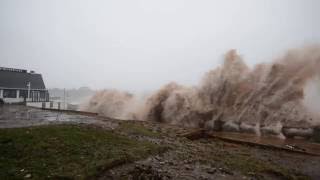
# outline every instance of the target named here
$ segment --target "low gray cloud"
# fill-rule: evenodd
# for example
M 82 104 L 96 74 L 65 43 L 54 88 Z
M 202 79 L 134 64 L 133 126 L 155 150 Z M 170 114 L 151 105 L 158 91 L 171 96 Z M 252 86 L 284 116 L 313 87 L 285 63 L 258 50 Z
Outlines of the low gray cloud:
M 43 74 L 47 87 L 72 87 L 89 86 L 93 88 L 114 88 L 135 91 L 142 91 L 155 89 L 170 81 L 176 81 L 180 83 L 189 85 L 198 82 L 203 73 L 221 63 L 223 54 L 229 49 L 234 48 L 243 55 L 246 62 L 251 65 L 270 60 L 289 48 L 301 46 L 312 43 L 320 43 L 320 10 L 320 0 L 242 0 L 211 1 L 171 0 L 156 1 L 146 0 L 113 0 L 107 1 L 71 0 L 67 1 L 61 0 L 1 0 L 0 5 L 0 65 L 4 66 L 34 70 Z

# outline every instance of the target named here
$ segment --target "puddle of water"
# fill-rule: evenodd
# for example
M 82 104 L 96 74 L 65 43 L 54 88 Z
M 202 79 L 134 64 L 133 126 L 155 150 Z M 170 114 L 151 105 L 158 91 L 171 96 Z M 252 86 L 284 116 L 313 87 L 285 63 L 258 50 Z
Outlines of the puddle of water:
M 59 123 L 67 122 L 69 123 L 96 124 L 101 124 L 105 127 L 111 127 L 111 128 L 115 126 L 111 122 L 107 123 L 98 119 L 95 117 L 73 114 L 69 114 L 61 112 L 45 110 L 33 108 L 28 107 L 19 105 L 6 105 L 1 107 L 0 108 L 0 128 L 8 128 L 21 127 L 37 125 L 41 125 Z

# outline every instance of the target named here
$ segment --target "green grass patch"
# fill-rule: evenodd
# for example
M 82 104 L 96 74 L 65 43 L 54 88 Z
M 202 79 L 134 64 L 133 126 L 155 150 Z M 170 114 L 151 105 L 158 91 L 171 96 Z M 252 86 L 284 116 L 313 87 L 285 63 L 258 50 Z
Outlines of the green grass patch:
M 135 122 L 125 121 L 123 123 L 122 121 L 117 129 L 117 130 L 121 132 L 126 132 L 127 134 L 136 135 L 144 136 L 153 138 L 157 138 L 161 137 L 161 134 L 159 132 L 155 132 L 143 126 L 143 124 L 139 124 Z
M 162 148 L 149 142 L 143 142 L 130 139 L 99 128 L 75 125 L 51 125 L 49 126 L 43 126 L 26 128 L 4 129 L 0 129 L 0 179 L 20 179 L 28 174 L 32 175 L 31 179 L 57 179 L 62 178 L 79 179 L 83 179 L 96 176 L 99 172 L 119 164 L 130 162 L 143 158 L 151 154 L 159 153 Z

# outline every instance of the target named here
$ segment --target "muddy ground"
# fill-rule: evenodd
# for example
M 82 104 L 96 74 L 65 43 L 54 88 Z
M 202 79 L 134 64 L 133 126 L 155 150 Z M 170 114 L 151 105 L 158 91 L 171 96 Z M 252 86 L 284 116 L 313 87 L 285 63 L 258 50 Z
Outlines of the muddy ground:
M 149 141 L 153 143 L 160 144 L 167 147 L 163 153 L 132 163 L 113 167 L 104 171 L 96 176 L 95 179 L 320 179 L 320 157 L 301 154 L 268 148 L 263 148 L 259 147 L 227 142 L 220 140 L 203 137 L 198 139 L 192 140 L 186 138 L 181 135 L 194 130 L 180 127 L 148 122 L 127 121 L 117 120 L 109 118 L 88 116 L 66 113 L 48 111 L 20 106 L 4 106 L 0 108 L 0 128 L 10 128 L 48 124 L 71 123 L 79 123 L 92 125 L 102 127 L 115 133 L 119 133 L 140 141 Z

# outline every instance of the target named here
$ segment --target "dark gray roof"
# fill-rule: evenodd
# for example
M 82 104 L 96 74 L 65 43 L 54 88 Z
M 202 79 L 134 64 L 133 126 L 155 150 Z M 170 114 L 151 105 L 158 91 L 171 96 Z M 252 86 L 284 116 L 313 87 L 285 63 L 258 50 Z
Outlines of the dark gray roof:
M 45 85 L 43 80 L 41 74 L 30 73 L 13 71 L 3 70 L 0 69 L 0 87 L 11 88 L 23 89 L 27 89 L 27 83 L 30 82 L 31 84 L 31 89 L 45 89 Z

